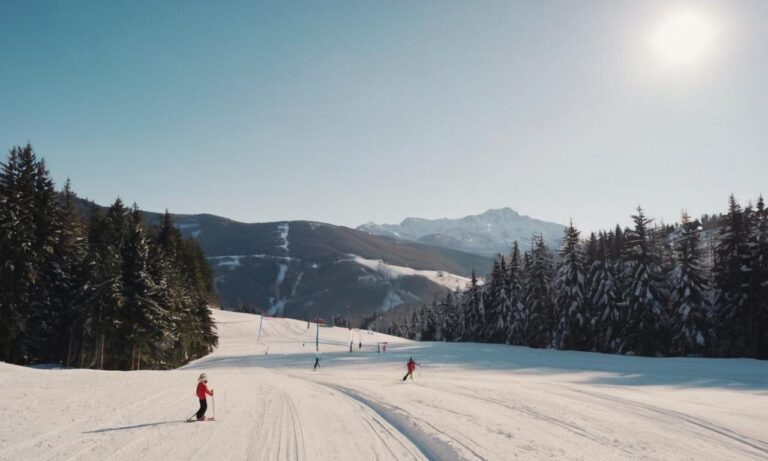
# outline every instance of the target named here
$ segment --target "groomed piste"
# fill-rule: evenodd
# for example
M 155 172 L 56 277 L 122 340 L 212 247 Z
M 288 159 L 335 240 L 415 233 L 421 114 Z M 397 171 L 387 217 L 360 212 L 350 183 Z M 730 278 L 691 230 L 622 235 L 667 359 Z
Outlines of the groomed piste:
M 319 329 L 320 367 L 314 372 L 316 327 L 299 320 L 264 318 L 259 338 L 260 316 L 215 310 L 221 346 L 213 353 L 179 370 L 126 372 L 26 368 L 0 363 L 0 460 L 388 460 L 431 459 L 441 460 L 586 459 L 592 460 L 649 459 L 741 460 L 768 459 L 768 362 L 746 359 L 646 358 L 532 349 L 500 345 L 424 343 L 363 331 L 324 327 Z M 215 422 L 184 423 L 198 407 L 194 389 L 200 372 L 208 373 L 209 387 L 215 390 Z M 419 363 L 413 380 L 401 381 L 410 355 Z M 377 344 L 387 342 L 387 351 L 379 354 Z

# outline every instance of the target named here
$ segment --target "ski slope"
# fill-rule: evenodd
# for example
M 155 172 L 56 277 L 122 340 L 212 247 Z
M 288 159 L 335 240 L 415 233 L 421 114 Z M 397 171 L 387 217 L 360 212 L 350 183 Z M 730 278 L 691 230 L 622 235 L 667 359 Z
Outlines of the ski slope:
M 400 460 L 423 459 L 512 460 L 516 459 L 655 460 L 683 459 L 700 460 L 768 459 L 768 363 L 753 360 L 683 359 L 655 359 L 529 349 L 499 345 L 418 343 L 388 336 L 337 328 L 320 328 L 321 369 L 313 372 L 315 325 L 288 319 L 265 318 L 258 345 L 259 316 L 216 311 L 221 346 L 212 354 L 178 370 L 121 372 L 82 370 L 40 370 L 0 364 L 0 460 Z M 184 423 L 198 407 L 194 393 L 197 375 L 204 370 L 209 375 L 209 386 L 215 390 L 216 422 Z M 413 381 L 401 382 L 409 354 L 422 364 Z M 389 341 L 387 353 L 376 353 L 378 341 Z M 350 335 L 355 343 L 352 354 L 349 350 Z

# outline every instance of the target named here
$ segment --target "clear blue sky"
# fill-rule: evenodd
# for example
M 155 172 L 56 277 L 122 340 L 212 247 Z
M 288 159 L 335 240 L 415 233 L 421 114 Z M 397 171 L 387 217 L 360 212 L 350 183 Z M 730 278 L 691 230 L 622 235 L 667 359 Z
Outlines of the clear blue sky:
M 161 1 L 4 1 L 0 2 L 0 149 L 31 141 L 50 166 L 59 186 L 68 176 L 79 194 L 105 204 L 119 196 L 146 209 L 187 213 L 208 212 L 250 222 L 308 219 L 353 226 L 367 221 L 398 222 L 406 216 L 457 217 L 505 205 L 538 218 L 564 223 L 571 218 L 583 231 L 624 224 L 638 203 L 653 217 L 674 222 L 685 207 L 694 215 L 724 210 L 731 191 L 744 201 L 768 190 L 768 2 L 582 1 L 433 1 L 183 2 Z M 682 8 L 703 14 L 716 33 L 695 63 L 662 62 L 647 44 L 664 18 Z

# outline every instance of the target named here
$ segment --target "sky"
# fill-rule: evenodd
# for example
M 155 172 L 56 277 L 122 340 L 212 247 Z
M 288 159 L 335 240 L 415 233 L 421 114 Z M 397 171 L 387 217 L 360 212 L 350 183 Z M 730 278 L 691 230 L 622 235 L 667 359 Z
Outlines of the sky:
M 439 1 L 114 2 L 0 1 L 0 150 L 31 142 L 39 156 L 44 157 L 58 185 L 70 178 L 77 194 L 107 205 L 118 196 L 147 210 L 215 214 L 250 223 L 302 219 L 354 226 L 367 222 L 396 223 L 407 217 L 454 218 L 504 206 L 543 220 L 574 224 L 585 232 L 627 224 L 639 204 L 657 221 L 676 222 L 684 208 L 692 215 L 725 211 L 730 193 L 745 203 L 768 191 L 768 2 L 758 1 Z

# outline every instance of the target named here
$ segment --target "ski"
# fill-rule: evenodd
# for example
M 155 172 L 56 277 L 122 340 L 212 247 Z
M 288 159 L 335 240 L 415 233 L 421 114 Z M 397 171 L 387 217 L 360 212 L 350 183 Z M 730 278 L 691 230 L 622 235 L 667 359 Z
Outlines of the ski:
M 216 419 L 211 417 L 207 417 L 201 420 L 197 420 L 196 418 L 191 419 L 187 419 L 186 422 L 191 423 L 197 422 L 201 422 L 216 421 Z

